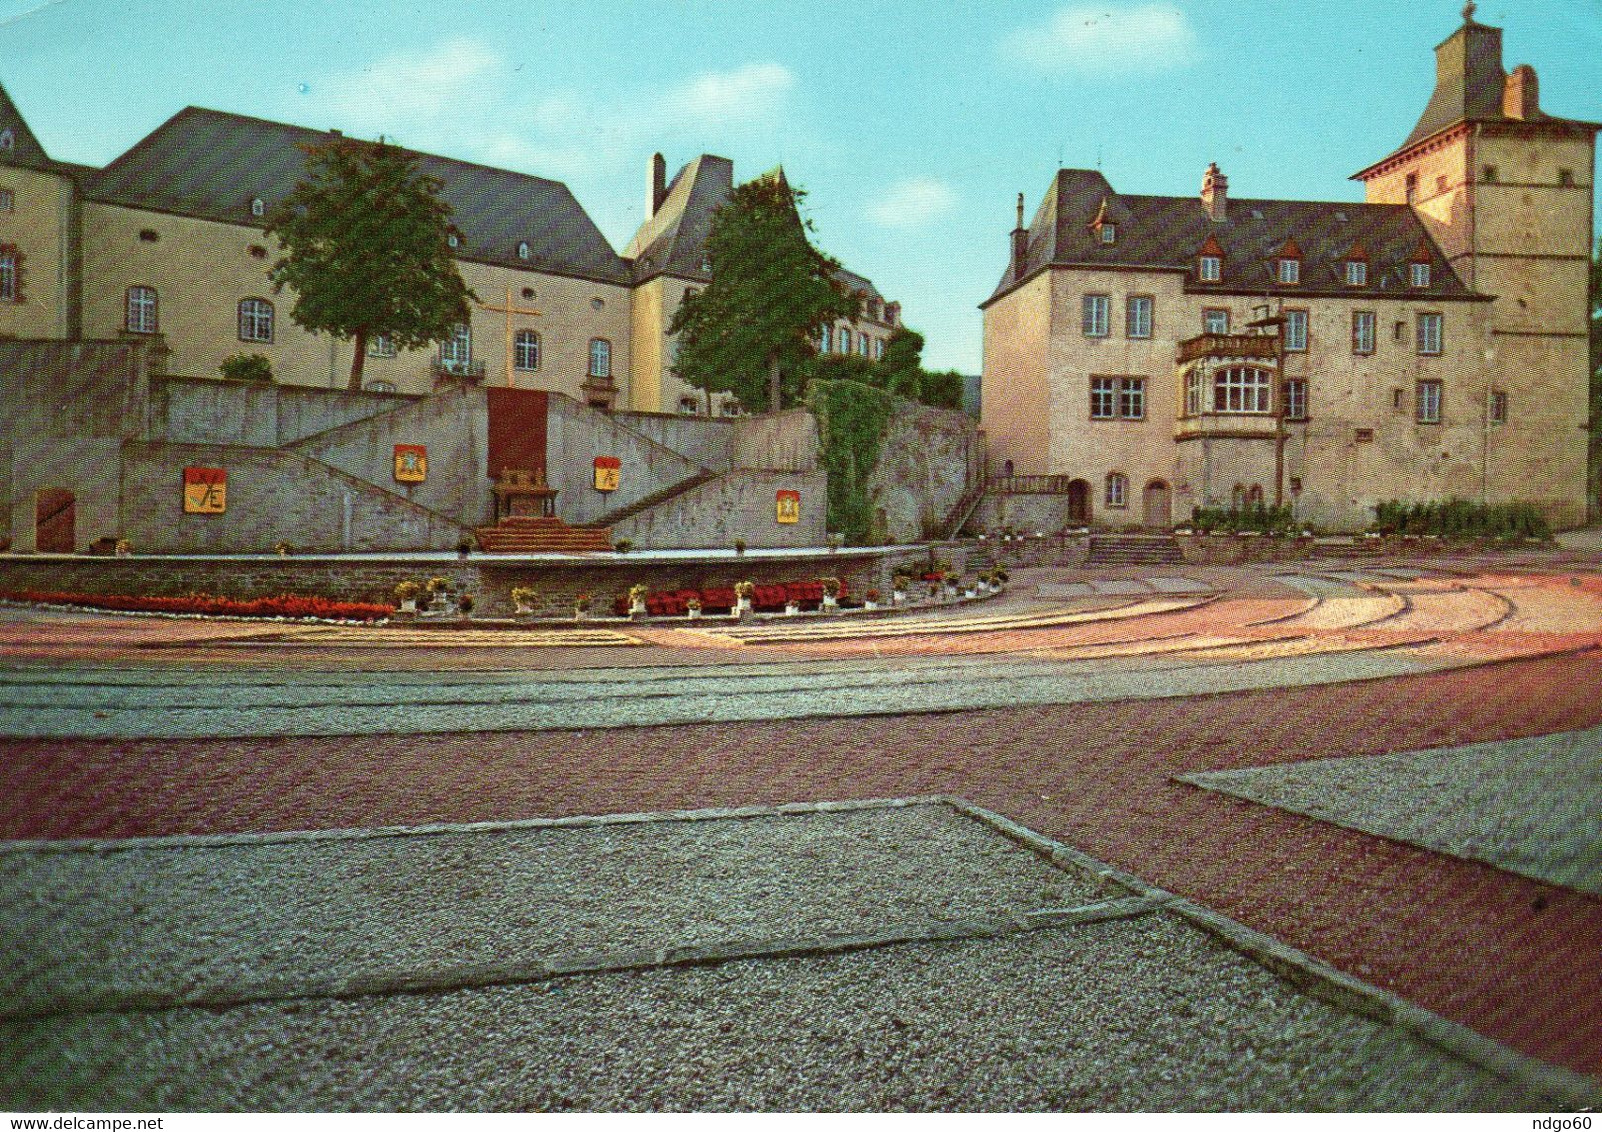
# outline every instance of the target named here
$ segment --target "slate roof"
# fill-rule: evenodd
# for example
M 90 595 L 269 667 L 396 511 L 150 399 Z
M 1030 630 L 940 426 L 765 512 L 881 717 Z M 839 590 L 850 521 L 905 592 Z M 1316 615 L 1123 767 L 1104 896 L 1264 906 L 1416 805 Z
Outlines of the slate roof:
M 94 167 L 61 161 L 50 158 L 3 87 L 0 85 L 0 132 L 11 131 L 12 149 L 0 151 L 0 164 L 62 174 L 80 178 L 95 171 Z
M 1435 48 L 1437 60 L 1436 84 L 1426 108 L 1404 143 L 1377 166 L 1433 135 L 1462 123 L 1530 123 L 1595 131 L 1597 124 L 1552 116 L 1538 109 L 1527 119 L 1514 119 L 1503 113 L 1503 98 L 1507 75 L 1503 68 L 1502 29 L 1476 23 L 1470 13 L 1463 24 Z
M 1474 297 L 1451 268 L 1414 213 L 1404 205 L 1229 198 L 1224 221 L 1213 221 L 1199 198 L 1117 194 L 1099 171 L 1059 169 L 1029 228 L 1023 270 L 1015 276 L 1010 266 L 985 306 L 1049 265 L 1132 268 L 1186 272 L 1188 289 L 1226 294 L 1426 296 L 1444 298 Z M 1211 236 L 1225 257 L 1221 282 L 1204 284 L 1195 279 L 1196 257 Z M 1300 284 L 1279 285 L 1274 262 L 1291 239 L 1300 251 Z M 1356 248 L 1364 252 L 1369 266 L 1367 287 L 1346 287 L 1344 264 Z M 1414 289 L 1408 285 L 1408 266 L 1421 251 L 1431 266 L 1431 287 Z M 1103 245 L 1092 225 L 1099 214 L 1117 225 L 1117 242 Z
M 305 156 L 298 145 L 327 143 L 335 134 L 191 106 L 178 113 L 87 182 L 84 194 L 92 200 L 236 224 L 259 225 L 250 208 L 252 199 L 261 198 L 269 208 L 288 195 L 304 174 Z M 442 197 L 453 207 L 452 221 L 461 234 L 460 259 L 627 285 L 630 271 L 564 184 L 552 180 L 407 150 L 417 159 L 420 170 L 443 181 Z M 529 260 L 516 255 L 519 242 L 530 244 Z
M 733 168 L 730 159 L 702 154 L 680 169 L 667 188 L 662 204 L 653 216 L 643 224 L 624 252 L 624 258 L 632 260 L 634 279 L 638 284 L 663 273 L 708 282 L 711 276 L 701 269 L 703 248 L 709 233 L 712 213 L 730 198 L 733 188 Z

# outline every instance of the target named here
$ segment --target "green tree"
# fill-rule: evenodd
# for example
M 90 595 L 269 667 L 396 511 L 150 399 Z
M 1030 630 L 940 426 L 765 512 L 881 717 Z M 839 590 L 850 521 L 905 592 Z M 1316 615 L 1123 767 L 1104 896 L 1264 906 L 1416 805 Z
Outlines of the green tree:
M 897 395 L 916 400 L 923 400 L 923 375 L 921 355 L 924 344 L 923 335 L 904 327 L 897 327 L 886 341 L 883 355 L 878 362 L 884 373 L 884 386 Z
M 276 290 L 291 287 L 296 297 L 291 316 L 300 327 L 355 341 L 349 388 L 360 389 L 368 342 L 376 335 L 387 335 L 399 349 L 416 349 L 449 337 L 455 324 L 468 321 L 468 300 L 476 297 L 462 280 L 449 244 L 451 207 L 439 195 L 443 182 L 419 172 L 415 159 L 394 146 L 340 138 L 323 145 L 306 145 L 306 176 L 272 213 L 265 228 L 286 250 L 268 274 Z
M 729 200 L 713 214 L 705 248 L 711 267 L 711 284 L 685 299 L 675 314 L 668 332 L 678 336 L 674 370 L 683 381 L 707 392 L 732 392 L 746 409 L 774 411 L 799 402 L 815 350 L 813 339 L 824 324 L 856 314 L 856 302 L 832 278 L 839 264 L 813 248 L 807 236 L 811 226 L 798 213 L 804 191 L 792 188 L 779 171 L 736 187 Z

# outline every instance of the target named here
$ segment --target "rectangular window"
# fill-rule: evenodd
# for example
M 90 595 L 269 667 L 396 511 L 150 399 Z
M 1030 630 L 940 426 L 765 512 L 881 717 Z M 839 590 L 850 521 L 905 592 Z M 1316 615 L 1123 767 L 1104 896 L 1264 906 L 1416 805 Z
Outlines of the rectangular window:
M 1415 288 L 1425 288 L 1430 286 L 1431 277 L 1430 264 L 1426 263 L 1412 263 L 1410 267 L 1410 285 Z
M 1203 310 L 1203 332 L 1212 335 L 1225 335 L 1229 333 L 1230 313 L 1227 309 L 1208 308 Z
M 1201 281 L 1210 282 L 1218 282 L 1221 278 L 1221 257 L 1215 256 L 1200 256 L 1199 261 L 1198 276 Z
M 874 339 L 874 360 L 882 360 L 884 352 L 885 340 L 881 339 Z
M 1288 309 L 1284 313 L 1285 320 L 1284 331 L 1284 346 L 1288 352 L 1305 352 L 1308 348 L 1308 310 Z
M 1103 294 L 1088 294 L 1083 296 L 1082 305 L 1082 326 L 1083 334 L 1088 337 L 1104 337 L 1109 334 L 1110 316 L 1110 296 Z
M 1366 262 L 1354 260 L 1346 262 L 1346 283 L 1350 286 L 1365 286 L 1367 282 L 1367 274 L 1368 266 Z
M 820 330 L 819 348 L 821 353 L 827 353 L 831 351 L 833 332 L 833 328 L 828 325 L 824 325 Z
M 1235 366 L 1217 373 L 1214 379 L 1214 411 L 1237 413 L 1271 413 L 1271 377 L 1267 371 L 1254 368 Z
M 471 333 L 469 324 L 457 323 L 453 329 L 452 335 L 440 344 L 440 361 L 447 366 L 468 366 L 471 361 Z
M 1110 245 L 1116 243 L 1116 226 L 1112 224 L 1103 224 L 1100 228 L 1100 243 Z
M 1291 285 L 1299 284 L 1299 261 L 1295 259 L 1281 259 L 1279 263 L 1278 280 L 1280 284 Z
M 1123 419 L 1144 419 L 1145 378 L 1123 378 L 1120 385 L 1119 404 L 1119 414 Z
M 1352 322 L 1352 350 L 1355 355 L 1370 355 L 1375 352 L 1376 318 L 1375 311 L 1353 311 Z
M 1417 353 L 1421 355 L 1438 355 L 1442 353 L 1443 343 L 1443 316 L 1438 313 L 1422 313 L 1417 316 L 1416 333 Z
M 388 358 L 396 357 L 396 348 L 393 340 L 390 336 L 379 334 L 369 339 L 367 347 L 368 356 Z
M 850 354 L 852 346 L 852 332 L 848 329 L 843 327 L 838 330 L 838 345 L 840 353 Z
M 154 289 L 143 286 L 130 287 L 127 293 L 126 316 L 126 328 L 129 332 L 151 334 L 158 333 L 157 306 L 157 295 Z
M 1108 475 L 1105 482 L 1105 506 L 1113 508 L 1122 508 L 1127 506 L 1127 477 L 1120 473 L 1115 472 Z
M 1429 424 L 1439 424 L 1441 420 L 1442 398 L 1442 382 L 1438 380 L 1420 380 L 1416 386 L 1416 419 L 1418 423 Z
M 1200 369 L 1194 369 L 1187 375 L 1185 394 L 1185 411 L 1187 416 L 1197 416 L 1204 412 L 1207 407 L 1204 402 L 1204 393 L 1206 386 L 1204 375 Z
M 1090 418 L 1095 419 L 1115 419 L 1117 410 L 1117 379 L 1108 377 L 1091 377 L 1090 382 Z
M 269 343 L 273 341 L 273 305 L 264 299 L 252 299 L 241 300 L 238 307 L 238 336 L 240 341 Z
M 0 301 L 15 302 L 18 294 L 17 279 L 17 260 L 13 253 L 0 254 Z
M 1308 416 L 1307 401 L 1307 383 L 1305 379 L 1292 378 L 1286 380 L 1284 386 L 1284 397 L 1285 415 L 1288 420 L 1306 420 Z
M 1508 395 L 1505 391 L 1493 390 L 1490 395 L 1489 413 L 1491 424 L 1506 424 L 1508 417 Z
M 1126 309 L 1126 336 L 1132 339 L 1148 339 L 1152 337 L 1154 300 L 1151 296 L 1139 295 L 1132 295 L 1127 298 Z
M 858 336 L 859 352 L 860 356 L 867 357 L 870 355 L 870 339 L 865 333 Z
M 598 378 L 611 378 L 611 344 L 608 340 L 596 338 L 591 340 L 590 344 L 588 376 Z

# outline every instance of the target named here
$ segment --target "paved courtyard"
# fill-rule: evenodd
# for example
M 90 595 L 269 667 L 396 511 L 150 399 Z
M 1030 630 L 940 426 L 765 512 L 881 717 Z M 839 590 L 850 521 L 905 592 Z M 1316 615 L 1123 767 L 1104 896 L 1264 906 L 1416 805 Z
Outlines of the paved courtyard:
M 35 1103 L 247 1107 L 1555 1108 L 1592 1104 L 1602 1087 L 1602 828 L 1594 819 L 1602 754 L 1602 577 L 1573 557 L 1565 561 L 1294 565 L 1294 569 L 1086 573 L 1019 570 L 1010 593 L 981 604 L 882 620 L 604 626 L 630 645 L 455 640 L 393 646 L 341 631 L 4 611 L 0 684 L 0 896 L 18 965 L 0 988 L 0 1063 L 62 1071 L 0 1078 L 0 1092 Z M 552 825 L 550 818 L 800 804 L 797 814 Z M 939 796 L 963 801 L 813 812 L 808 803 Z

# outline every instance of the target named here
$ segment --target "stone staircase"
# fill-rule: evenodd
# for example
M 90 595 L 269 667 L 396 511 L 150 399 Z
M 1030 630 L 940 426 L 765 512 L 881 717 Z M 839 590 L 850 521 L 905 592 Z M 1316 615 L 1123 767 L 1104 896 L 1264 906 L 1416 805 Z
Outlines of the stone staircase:
M 501 519 L 496 526 L 479 528 L 475 532 L 481 549 L 488 554 L 519 554 L 550 553 L 557 554 L 608 553 L 612 551 L 608 527 L 571 527 L 557 517 L 536 517 L 509 517 Z
M 1091 535 L 1088 563 L 1091 567 L 1104 566 L 1166 565 L 1184 562 L 1181 551 L 1170 535 L 1118 535 Z

